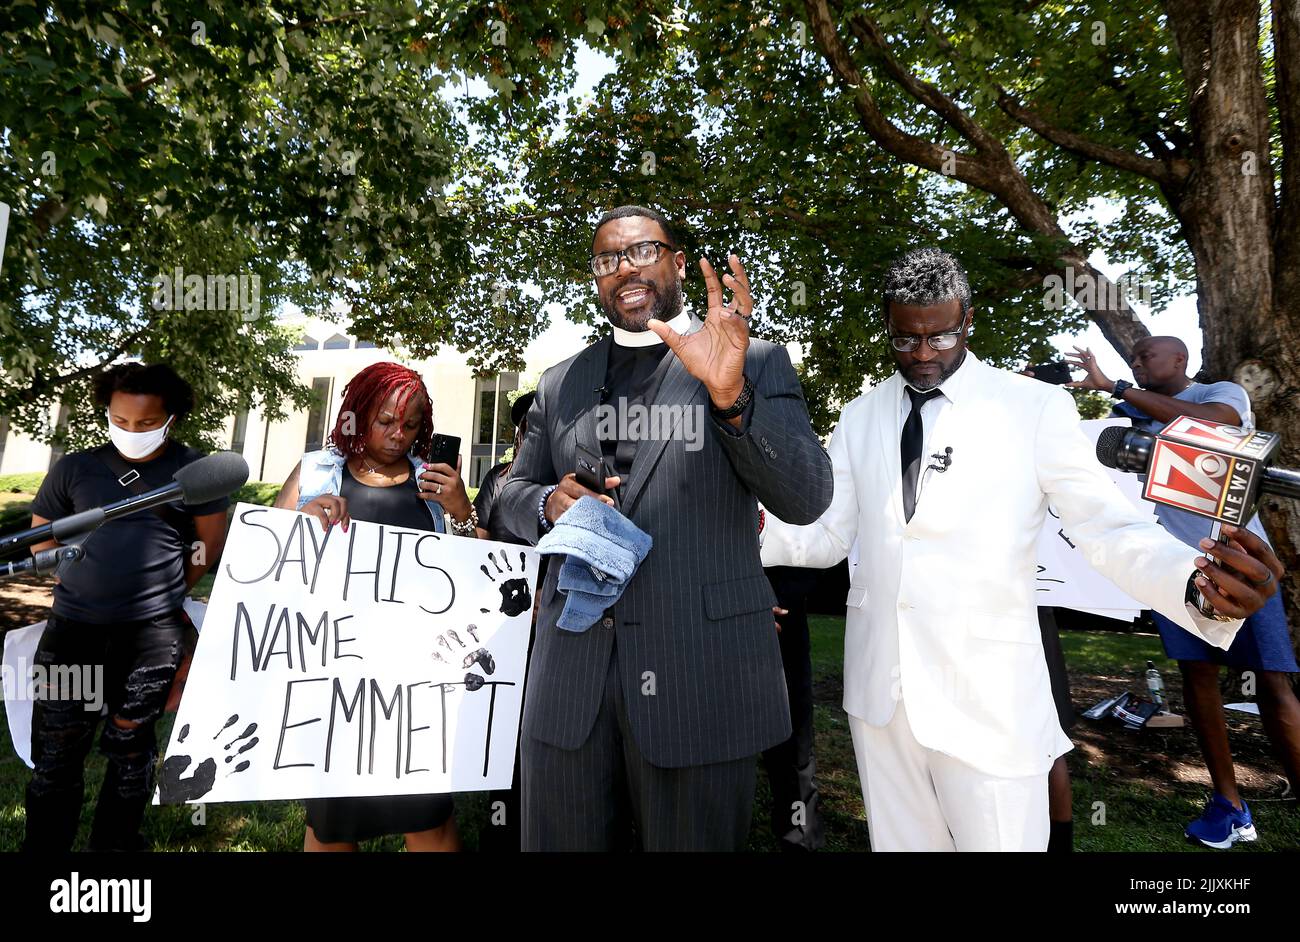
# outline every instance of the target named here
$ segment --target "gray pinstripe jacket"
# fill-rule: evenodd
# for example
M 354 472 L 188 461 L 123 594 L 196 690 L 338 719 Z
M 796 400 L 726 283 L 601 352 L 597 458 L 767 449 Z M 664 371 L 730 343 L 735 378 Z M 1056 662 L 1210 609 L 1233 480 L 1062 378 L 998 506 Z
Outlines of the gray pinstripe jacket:
M 661 768 L 701 765 L 753 755 L 789 737 L 791 727 L 781 659 L 771 611 L 774 599 L 759 560 L 756 500 L 790 524 L 811 524 L 831 504 L 833 481 L 830 460 L 810 427 L 801 388 L 785 348 L 751 338 L 745 370 L 756 390 L 748 426 L 734 435 L 710 416 L 701 449 L 689 452 L 681 435 L 641 441 L 623 493 L 621 512 L 654 538 L 654 545 L 616 605 L 588 632 L 575 634 L 555 628 L 565 599 L 555 588 L 560 565 L 550 566 L 542 592 L 536 639 L 529 670 L 523 728 L 533 738 L 568 750 L 581 747 L 595 723 L 614 641 L 630 726 L 643 756 Z M 597 448 L 595 407 L 604 382 L 612 338 L 607 337 L 544 373 L 528 417 L 528 434 L 498 499 L 511 531 L 539 539 L 538 503 L 544 489 L 575 469 L 577 437 Z M 654 402 L 709 407 L 706 389 L 672 355 Z M 653 695 L 647 694 L 646 672 L 653 672 Z

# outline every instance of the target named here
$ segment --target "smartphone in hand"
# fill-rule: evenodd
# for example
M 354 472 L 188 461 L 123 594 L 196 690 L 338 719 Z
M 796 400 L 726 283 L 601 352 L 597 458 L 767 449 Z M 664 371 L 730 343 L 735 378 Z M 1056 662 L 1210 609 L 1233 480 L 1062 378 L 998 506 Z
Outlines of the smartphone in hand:
M 434 433 L 431 438 L 430 457 L 428 464 L 435 464 L 444 463 L 455 470 L 460 448 L 460 437 Z
M 606 494 L 605 483 L 606 474 L 603 463 L 603 456 L 590 450 L 578 443 L 575 477 L 578 483 L 597 494 L 602 495 Z
M 1069 365 L 1065 360 L 1051 363 L 1030 366 L 1025 369 L 1034 378 L 1050 384 L 1062 385 L 1072 381 Z

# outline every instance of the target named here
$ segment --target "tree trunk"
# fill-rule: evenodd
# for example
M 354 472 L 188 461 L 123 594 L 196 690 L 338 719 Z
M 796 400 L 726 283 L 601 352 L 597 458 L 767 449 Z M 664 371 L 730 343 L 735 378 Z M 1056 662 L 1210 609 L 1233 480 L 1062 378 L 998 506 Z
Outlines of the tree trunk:
M 1250 0 L 1168 0 L 1166 7 L 1181 59 L 1194 143 L 1193 169 L 1173 208 L 1181 221 L 1196 264 L 1198 309 L 1204 338 L 1203 362 L 1210 379 L 1236 381 L 1249 392 L 1258 426 L 1282 435 L 1280 465 L 1300 468 L 1300 357 L 1292 343 L 1300 334 L 1300 311 L 1293 236 L 1282 238 L 1275 221 L 1293 233 L 1295 222 L 1275 209 L 1275 184 L 1269 152 L 1270 116 L 1259 55 L 1259 4 Z M 1294 502 L 1267 497 L 1260 508 L 1278 554 L 1290 572 L 1281 586 L 1295 644 L 1300 623 L 1300 552 L 1300 517 Z M 1294 64 L 1287 60 L 1281 37 L 1275 36 L 1280 102 L 1294 96 Z M 1291 160 L 1300 159 L 1297 149 L 1285 150 Z M 1295 2 L 1288 5 L 1295 30 Z M 1294 47 L 1295 35 L 1285 38 Z
M 1205 369 L 1214 379 L 1234 379 L 1249 391 L 1259 427 L 1282 434 L 1281 465 L 1300 469 L 1300 354 L 1286 344 L 1300 341 L 1300 0 L 1272 0 L 1278 127 L 1285 159 L 1279 205 L 1270 153 L 1271 116 L 1261 68 L 1259 0 L 1164 0 L 1167 19 L 1179 54 L 1190 123 L 1192 153 L 1178 156 L 1178 167 L 1091 142 L 1067 129 L 1055 128 L 1004 93 L 1001 103 L 1008 114 L 1068 151 L 1155 179 L 1181 224 L 1195 263 Z M 1070 243 L 1049 205 L 1031 187 L 998 138 L 970 118 L 951 98 L 899 65 L 876 24 L 861 16 L 848 19 L 849 33 L 878 54 L 879 65 L 906 94 L 960 134 L 971 145 L 956 155 L 893 124 L 880 108 L 840 30 L 841 18 L 831 11 L 830 0 L 803 0 L 817 45 L 856 110 L 863 128 L 883 149 L 917 166 L 943 173 L 996 197 L 1026 230 L 1055 239 L 1061 247 L 1055 272 L 1074 271 L 1075 281 L 1110 286 L 1086 261 L 1086 252 Z M 1276 549 L 1291 574 L 1284 579 L 1283 594 L 1295 641 L 1300 623 L 1300 510 L 1292 502 L 1268 499 L 1261 508 Z M 1108 304 L 1109 290 L 1085 305 L 1114 347 L 1125 357 L 1148 331 L 1124 305 Z

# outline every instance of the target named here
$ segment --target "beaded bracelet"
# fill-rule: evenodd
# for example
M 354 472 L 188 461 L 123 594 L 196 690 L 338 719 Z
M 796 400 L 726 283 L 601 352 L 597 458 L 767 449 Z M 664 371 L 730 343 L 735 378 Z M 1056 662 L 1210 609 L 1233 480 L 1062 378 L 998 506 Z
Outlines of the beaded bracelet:
M 476 528 L 479 522 L 476 510 L 471 504 L 470 514 L 464 522 L 458 522 L 449 516 L 450 524 L 450 528 L 453 535 L 464 537 L 474 537 Z
M 545 512 L 546 503 L 553 492 L 558 489 L 558 485 L 552 485 L 543 490 L 538 506 L 538 513 L 539 525 L 542 532 L 548 532 L 552 527 L 551 522 L 546 519 Z

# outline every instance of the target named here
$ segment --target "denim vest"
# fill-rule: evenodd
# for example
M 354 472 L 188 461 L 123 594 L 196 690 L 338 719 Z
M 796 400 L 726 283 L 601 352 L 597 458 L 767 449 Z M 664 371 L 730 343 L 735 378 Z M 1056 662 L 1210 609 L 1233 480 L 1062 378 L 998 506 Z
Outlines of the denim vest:
M 299 493 L 296 509 L 300 510 L 313 499 L 324 494 L 340 495 L 342 479 L 347 458 L 332 448 L 322 450 L 307 453 L 302 456 L 299 474 Z M 434 532 L 445 533 L 445 512 L 441 504 L 433 500 L 425 500 L 426 505 L 432 518 Z M 412 464 L 412 474 L 418 477 L 426 465 L 420 458 L 407 455 Z

